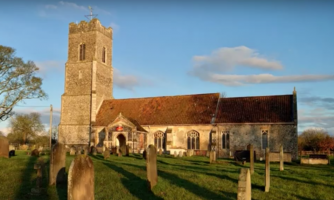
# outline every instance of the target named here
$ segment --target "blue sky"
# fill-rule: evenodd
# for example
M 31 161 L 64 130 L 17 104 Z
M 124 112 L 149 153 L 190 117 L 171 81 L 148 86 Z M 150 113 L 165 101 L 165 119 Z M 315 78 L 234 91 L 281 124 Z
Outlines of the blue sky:
M 27 101 L 14 109 L 18 113 L 28 113 L 36 110 L 42 114 L 42 122 L 49 124 L 49 104 L 53 105 L 55 111 L 53 116 L 55 125 L 59 123 L 61 95 L 64 91 L 64 70 L 67 57 L 69 23 L 87 20 L 84 16 L 89 14 L 88 6 L 93 7 L 93 11 L 104 26 L 113 28 L 113 44 L 114 90 L 113 94 L 115 98 L 127 98 L 223 92 L 229 97 L 292 94 L 293 88 L 296 87 L 298 98 L 299 132 L 310 127 L 321 127 L 334 135 L 334 98 L 332 90 L 334 86 L 334 58 L 333 54 L 334 38 L 334 2 L 328 1 L 181 1 L 144 0 L 140 1 L 101 1 L 60 1 L 33 0 L 29 1 L 2 1 L 0 11 L 0 44 L 15 48 L 17 56 L 34 61 L 40 68 L 39 76 L 43 77 L 43 88 L 50 97 L 46 101 L 33 100 Z M 8 121 L 0 122 L 0 130 L 8 132 Z

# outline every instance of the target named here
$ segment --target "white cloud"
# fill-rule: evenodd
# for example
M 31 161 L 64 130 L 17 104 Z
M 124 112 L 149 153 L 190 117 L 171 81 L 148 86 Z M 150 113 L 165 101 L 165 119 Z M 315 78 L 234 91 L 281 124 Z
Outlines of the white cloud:
M 49 61 L 39 61 L 35 62 L 36 66 L 39 68 L 39 72 L 44 78 L 50 72 L 54 73 L 55 72 L 63 73 L 65 68 L 65 62 L 63 61 L 47 60 Z
M 64 6 L 67 7 L 80 10 L 88 11 L 88 7 L 82 6 L 75 3 L 63 1 L 60 1 L 59 4 Z
M 215 72 L 225 72 L 230 71 L 234 68 L 238 66 L 257 68 L 261 69 L 274 70 L 279 70 L 284 68 L 278 61 L 274 60 L 269 60 L 259 54 L 256 50 L 243 46 L 238 47 L 231 47 L 233 48 L 225 47 L 221 48 L 212 52 L 211 55 L 203 56 L 193 56 L 193 60 L 195 63 L 194 68 L 197 70 L 209 70 Z
M 114 85 L 122 89 L 126 89 L 129 90 L 134 91 L 134 88 L 140 86 L 151 86 L 152 84 L 152 82 L 151 81 L 138 76 L 132 75 L 123 75 L 118 69 L 114 68 L 113 81 Z
M 270 73 L 256 74 L 246 75 L 228 74 L 226 73 L 232 71 L 237 67 L 242 67 L 255 68 L 263 70 L 282 70 L 283 67 L 279 61 L 274 60 L 270 60 L 259 54 L 257 51 L 244 46 L 230 48 L 226 47 L 213 51 L 211 55 L 203 56 L 193 56 L 194 65 L 189 74 L 197 77 L 205 81 L 207 81 L 222 84 L 228 86 L 241 86 L 251 84 L 278 83 L 308 82 L 312 82 L 330 80 L 334 80 L 334 75 L 299 75 L 277 76 Z
M 119 25 L 114 22 L 112 22 L 109 24 L 109 28 L 110 26 L 113 30 L 115 32 L 119 31 L 120 27 Z

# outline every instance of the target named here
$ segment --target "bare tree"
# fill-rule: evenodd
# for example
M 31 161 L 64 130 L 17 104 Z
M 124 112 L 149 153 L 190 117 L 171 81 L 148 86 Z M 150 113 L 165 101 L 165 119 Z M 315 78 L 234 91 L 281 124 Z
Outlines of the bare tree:
M 24 62 L 21 58 L 15 57 L 15 51 L 13 48 L 0 45 L 0 120 L 4 121 L 13 115 L 13 109 L 16 104 L 26 99 L 33 99 L 37 98 L 42 99 L 48 98 L 46 94 L 41 88 L 42 83 L 42 79 L 35 76 L 36 71 L 39 71 L 38 67 L 31 61 Z
M 39 133 L 42 133 L 44 130 L 44 126 L 41 121 L 39 113 L 31 113 L 29 114 L 17 114 L 13 116 L 10 120 L 11 136 L 12 137 L 24 144 L 26 143 L 28 139 L 32 139 L 34 137 Z

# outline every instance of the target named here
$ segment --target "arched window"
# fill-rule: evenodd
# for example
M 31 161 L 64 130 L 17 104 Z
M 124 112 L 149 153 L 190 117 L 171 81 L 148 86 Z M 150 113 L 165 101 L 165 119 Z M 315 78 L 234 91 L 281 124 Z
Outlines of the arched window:
M 222 134 L 222 148 L 225 149 L 229 149 L 230 147 L 229 132 L 230 131 L 223 131 Z
M 106 49 L 104 46 L 102 49 L 102 62 L 105 63 L 106 62 L 105 57 L 106 59 Z
M 80 61 L 85 60 L 85 44 L 80 44 L 79 55 L 79 59 Z
M 193 130 L 187 133 L 187 148 L 190 149 L 200 149 L 199 143 L 200 145 L 199 139 L 200 141 L 200 136 L 198 132 Z
M 262 130 L 262 149 L 266 149 L 268 146 L 268 130 Z
M 154 144 L 157 149 L 164 149 L 165 143 L 165 139 L 164 135 L 166 135 L 161 131 L 156 131 L 158 132 L 154 133 Z

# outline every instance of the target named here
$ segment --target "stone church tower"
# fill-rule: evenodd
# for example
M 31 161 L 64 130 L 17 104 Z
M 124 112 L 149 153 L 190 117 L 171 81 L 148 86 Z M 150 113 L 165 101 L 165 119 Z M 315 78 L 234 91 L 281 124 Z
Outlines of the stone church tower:
M 61 117 L 59 127 L 59 141 L 69 145 L 75 145 L 82 144 L 87 145 L 90 140 L 92 129 L 92 125 L 95 121 L 97 112 L 104 99 L 112 99 L 113 78 L 112 57 L 112 29 L 102 26 L 98 19 L 93 19 L 88 22 L 82 20 L 79 24 L 73 23 L 69 23 L 68 58 L 65 68 L 65 84 L 64 93 L 61 98 Z

